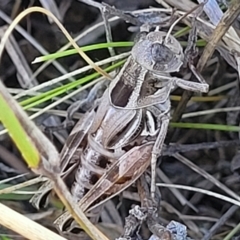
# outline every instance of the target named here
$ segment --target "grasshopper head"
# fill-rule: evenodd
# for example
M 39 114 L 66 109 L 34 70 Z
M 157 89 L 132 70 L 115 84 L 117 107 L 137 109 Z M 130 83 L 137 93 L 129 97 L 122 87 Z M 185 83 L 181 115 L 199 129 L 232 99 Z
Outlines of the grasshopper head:
M 137 62 L 144 67 L 149 70 L 155 73 L 170 72 L 177 72 L 183 63 L 183 51 L 181 46 L 179 42 L 171 35 L 166 38 L 167 33 L 159 31 L 155 31 L 148 34 L 139 40 L 134 46 L 132 50 L 132 55 L 136 62 Z

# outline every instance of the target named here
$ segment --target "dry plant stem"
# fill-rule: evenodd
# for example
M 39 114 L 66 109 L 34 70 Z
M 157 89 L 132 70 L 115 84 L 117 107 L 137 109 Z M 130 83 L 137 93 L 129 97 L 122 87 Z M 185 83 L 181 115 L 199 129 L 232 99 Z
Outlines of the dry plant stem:
M 205 47 L 203 53 L 200 58 L 197 67 L 198 71 L 202 71 L 207 62 L 210 58 L 215 50 L 216 47 L 218 43 L 222 38 L 225 34 L 234 21 L 238 16 L 240 13 L 240 1 L 238 0 L 234 0 L 227 11 L 224 14 L 224 15 L 215 29 L 209 41 Z
M 50 12 L 40 7 L 31 7 L 20 13 L 14 20 L 9 27 L 4 35 L 1 40 L 0 47 L 0 58 L 1 58 L 4 47 L 7 40 L 9 36 L 15 27 L 21 19 L 30 13 L 35 12 L 40 12 L 47 15 L 47 16 L 51 17 L 61 30 L 69 41 L 78 52 L 84 59 L 87 63 L 93 67 L 97 72 L 101 73 L 101 74 L 109 79 L 111 79 L 111 77 L 103 70 L 100 67 L 96 66 L 94 62 L 81 50 L 78 46 L 64 27 L 54 15 Z
M 91 239 L 98 240 L 107 240 L 109 239 L 105 236 L 95 227 L 94 228 L 92 224 L 73 199 L 65 184 L 62 179 L 60 175 L 55 176 L 51 174 L 52 180 L 53 180 L 55 185 L 54 189 L 61 200 L 67 208 L 69 212 L 74 218 L 80 226 L 84 226 L 88 227 L 84 229 L 87 234 L 93 238 Z
M 225 13 L 223 17 L 215 29 L 202 54 L 197 65 L 197 69 L 200 73 L 203 70 L 205 65 L 212 55 L 218 43 L 222 38 L 232 24 L 233 22 L 240 13 L 240 1 L 238 0 L 234 0 L 229 8 Z M 176 110 L 173 115 L 172 121 L 178 121 L 181 117 L 186 106 L 191 97 L 192 97 L 193 93 L 185 91 L 183 94 L 181 101 L 180 101 Z
M 0 221 L 1 225 L 14 231 L 18 233 L 28 239 L 37 240 L 66 240 L 66 238 L 64 238 L 35 222 L 13 210 L 0 203 L 0 213 L 1 211 L 0 217 Z

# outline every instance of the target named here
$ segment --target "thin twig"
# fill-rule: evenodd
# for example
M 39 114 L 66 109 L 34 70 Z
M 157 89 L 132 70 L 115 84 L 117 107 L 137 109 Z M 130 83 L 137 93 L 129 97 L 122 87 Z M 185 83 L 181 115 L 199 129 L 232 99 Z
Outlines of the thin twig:
M 210 40 L 205 47 L 202 55 L 201 56 L 197 65 L 197 69 L 201 72 L 204 68 L 207 62 L 211 57 L 215 49 L 219 42 L 225 34 L 234 21 L 238 16 L 240 13 L 240 1 L 238 0 L 233 0 L 229 8 L 224 14 L 222 18 L 217 26 L 214 31 L 210 39 Z

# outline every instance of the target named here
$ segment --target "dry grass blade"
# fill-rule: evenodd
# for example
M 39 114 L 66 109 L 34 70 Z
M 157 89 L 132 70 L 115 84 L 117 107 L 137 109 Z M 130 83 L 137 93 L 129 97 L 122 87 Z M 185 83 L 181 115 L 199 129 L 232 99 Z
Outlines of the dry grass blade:
M 23 177 L 27 175 L 28 174 L 21 174 L 19 175 L 5 179 L 0 181 L 0 184 L 2 184 L 10 182 L 10 181 L 18 179 Z
M 224 108 L 214 109 L 202 111 L 193 112 L 184 114 L 182 115 L 182 119 L 193 117 L 205 115 L 217 113 L 227 112 L 238 111 L 240 110 L 240 106 L 236 106 L 238 107 L 234 107 Z
M 181 204 L 183 206 L 188 205 L 188 206 L 196 211 L 196 209 L 186 198 L 179 190 L 175 189 L 170 189 L 170 190 L 172 193 L 178 200 Z M 160 179 L 165 183 L 169 184 L 173 183 L 170 180 L 161 169 L 157 169 L 157 174 Z
M 33 7 L 26 9 L 26 10 L 19 14 L 9 27 L 1 40 L 0 49 L 0 57 L 1 57 L 5 44 L 9 36 L 19 21 L 24 17 L 30 13 L 35 12 L 40 12 L 47 15 L 47 16 L 51 17 L 61 30 L 74 47 L 78 52 L 84 59 L 87 63 L 93 67 L 97 72 L 101 73 L 101 74 L 109 79 L 111 79 L 111 77 L 104 71 L 93 62 L 78 46 L 64 27 L 54 15 L 50 12 L 45 9 L 38 7 Z
M 25 30 L 20 26 L 18 25 L 16 25 L 15 30 L 19 33 L 35 48 L 43 55 L 46 55 L 50 53 L 42 46 L 42 45 L 37 42 L 35 38 L 34 38 Z M 53 64 L 60 73 L 64 74 L 68 73 L 67 72 L 64 68 L 59 62 L 55 61 L 53 61 Z M 9 24 L 13 23 L 12 22 L 12 18 L 11 20 L 0 8 L 0 18 L 5 22 Z M 37 77 L 37 74 L 33 74 L 33 78 Z M 73 80 L 75 79 L 70 79 Z
M 68 239 L 62 237 L 46 228 L 24 216 L 11 209 L 0 203 L 0 213 L 1 211 L 0 218 L 0 224 L 8 228 L 9 228 L 25 237 L 25 238 L 35 240 L 44 240 L 48 239 L 55 240 L 66 240 Z
M 6 194 L 11 193 L 19 189 L 29 186 L 42 182 L 43 182 L 47 180 L 47 178 L 39 177 L 32 179 L 28 181 L 26 181 L 22 183 L 14 185 L 10 187 L 5 188 L 0 190 L 0 195 L 2 194 Z
M 174 157 L 189 167 L 194 171 L 197 172 L 205 178 L 217 186 L 225 192 L 231 196 L 239 201 L 239 205 L 240 203 L 240 196 L 238 195 L 234 192 L 219 181 L 211 175 L 202 169 L 197 166 L 192 162 L 180 154 L 178 153 L 173 155 Z
M 40 2 L 44 8 L 48 10 L 49 11 L 51 11 L 62 23 L 62 17 L 57 6 L 56 2 L 53 0 L 40 0 Z M 52 23 L 54 22 L 51 17 L 48 17 L 49 22 Z
M 240 2 L 238 0 L 234 1 L 233 1 L 230 7 L 223 16 L 220 22 L 219 23 L 208 41 L 208 43 L 205 48 L 203 53 L 200 58 L 197 65 L 197 69 L 200 73 L 203 70 L 207 62 L 211 57 L 219 41 L 220 41 L 231 26 L 233 22 L 239 14 L 240 12 Z M 188 102 L 192 96 L 192 93 L 184 91 L 181 101 L 179 103 L 177 108 L 174 113 L 172 118 L 174 122 L 179 120 L 181 117 L 186 106 Z
M 87 35 L 94 34 L 96 30 L 97 29 L 102 28 L 104 24 L 105 23 L 101 22 L 89 27 L 81 33 L 76 37 L 74 39 L 75 42 L 81 42 L 81 40 L 86 38 L 89 36 Z M 54 60 L 50 60 L 45 62 L 34 72 L 34 75 L 35 77 L 45 69 L 46 67 L 52 63 L 54 64 L 55 62 Z M 67 50 L 71 45 L 71 44 L 69 41 L 67 44 L 62 47 L 57 51 L 55 52 L 59 52 Z M 110 22 L 115 22 L 118 18 L 116 17 L 114 17 L 108 20 Z
M 205 194 L 222 200 L 230 203 L 240 207 L 240 201 L 235 200 L 229 197 L 227 197 L 221 194 L 203 189 L 190 186 L 178 185 L 173 184 L 157 183 L 157 186 L 162 187 L 166 187 L 179 189 L 191 191 L 195 191 L 196 192 Z
M 13 36 L 9 36 L 8 40 L 6 43 L 6 49 L 14 64 L 17 69 L 18 74 L 18 78 L 20 83 L 23 88 L 27 88 L 37 84 L 37 81 L 34 79 L 32 79 L 32 72 L 22 52 L 17 43 L 17 42 Z M 6 28 L 7 27 L 2 27 L 4 28 L 0 28 L 0 35 L 1 37 L 4 35 Z

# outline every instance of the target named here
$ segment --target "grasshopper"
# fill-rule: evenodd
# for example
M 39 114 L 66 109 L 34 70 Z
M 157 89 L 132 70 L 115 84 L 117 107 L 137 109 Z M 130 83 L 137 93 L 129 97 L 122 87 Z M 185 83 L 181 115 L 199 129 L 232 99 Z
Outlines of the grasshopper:
M 152 173 L 151 192 L 153 196 L 155 192 L 155 172 L 157 159 L 161 154 L 169 123 L 171 106 L 169 97 L 172 90 L 178 87 L 191 91 L 202 92 L 208 92 L 208 84 L 199 78 L 200 83 L 189 81 L 179 78 L 170 76 L 170 73 L 178 72 L 183 63 L 184 55 L 180 43 L 170 34 L 157 29 L 152 32 L 141 32 L 140 37 L 132 49 L 131 54 L 122 68 L 106 90 L 98 106 L 87 113 L 77 124 L 72 131 L 61 153 L 62 175 L 66 180 L 71 182 L 71 192 L 83 211 L 87 212 L 99 208 L 104 201 L 118 194 L 137 180 L 150 164 Z M 76 228 L 78 228 L 68 212 L 64 212 L 55 222 L 59 231 L 68 232 L 76 232 Z M 32 199 L 33 204 L 38 207 L 42 201 L 42 197 L 49 193 L 52 188 L 52 184 L 48 182 L 40 188 L 44 191 Z

